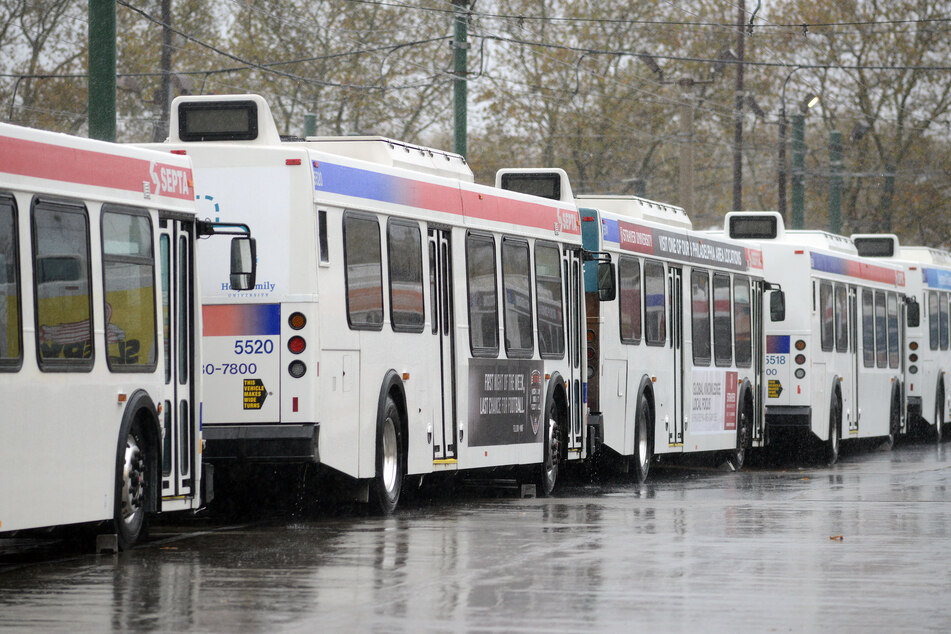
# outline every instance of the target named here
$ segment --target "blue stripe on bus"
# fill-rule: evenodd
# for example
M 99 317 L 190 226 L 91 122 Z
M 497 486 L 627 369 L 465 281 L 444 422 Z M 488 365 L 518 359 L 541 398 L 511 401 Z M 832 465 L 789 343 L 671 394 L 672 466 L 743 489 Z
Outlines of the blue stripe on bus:
M 620 235 L 618 222 L 616 220 L 602 219 L 602 236 L 604 241 L 608 241 L 619 244 L 620 242 Z
M 922 268 L 924 284 L 930 288 L 938 289 L 951 290 L 951 271 L 940 270 L 938 269 Z

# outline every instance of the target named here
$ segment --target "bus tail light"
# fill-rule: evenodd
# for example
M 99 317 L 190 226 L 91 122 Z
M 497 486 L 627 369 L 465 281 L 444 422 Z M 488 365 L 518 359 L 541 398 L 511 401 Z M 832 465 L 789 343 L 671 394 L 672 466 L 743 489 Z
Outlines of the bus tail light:
M 801 351 L 805 349 L 806 347 L 806 343 L 804 340 L 800 339 L 795 342 L 795 346 L 796 350 Z
M 804 378 L 806 373 L 804 368 L 797 368 L 794 374 L 797 379 L 802 379 Z
M 911 354 L 909 357 L 909 361 L 913 363 L 917 362 L 918 360 L 918 355 L 916 354 Z
M 306 366 L 303 362 L 299 360 L 295 360 L 289 364 L 288 369 L 289 374 L 294 378 L 301 378 L 306 372 Z
M 909 366 L 909 373 L 914 375 L 915 374 L 918 372 L 918 369 L 916 365 L 913 365 Z
M 303 313 L 295 312 L 289 316 L 288 322 L 289 326 L 294 330 L 301 330 L 306 324 L 306 318 Z
M 802 365 L 804 364 L 806 360 L 805 355 L 801 354 L 797 354 L 799 355 L 796 355 L 794 360 L 797 365 Z
M 912 341 L 909 345 L 909 348 L 914 351 L 918 349 L 918 344 L 916 341 Z
M 304 351 L 306 347 L 306 343 L 303 337 L 299 336 L 294 336 L 289 339 L 287 345 L 290 352 L 294 354 L 299 354 Z

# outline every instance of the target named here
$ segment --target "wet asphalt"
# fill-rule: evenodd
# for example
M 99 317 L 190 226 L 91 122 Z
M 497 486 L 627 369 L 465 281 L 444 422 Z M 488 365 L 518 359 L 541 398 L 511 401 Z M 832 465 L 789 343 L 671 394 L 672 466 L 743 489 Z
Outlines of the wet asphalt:
M 646 484 L 637 486 L 616 473 L 591 480 L 577 474 L 551 498 L 522 498 L 508 481 L 455 486 L 448 494 L 441 485 L 424 488 L 393 517 L 374 517 L 358 507 L 257 502 L 257 510 L 162 519 L 144 544 L 130 552 L 94 554 L 83 542 L 40 535 L 0 540 L 0 628 L 39 631 L 364 632 L 738 632 L 791 631 L 906 632 L 951 630 L 951 446 L 919 442 L 900 445 L 890 452 L 870 447 L 846 452 L 836 466 L 798 465 L 771 458 L 734 473 L 712 465 L 678 465 L 655 468 Z

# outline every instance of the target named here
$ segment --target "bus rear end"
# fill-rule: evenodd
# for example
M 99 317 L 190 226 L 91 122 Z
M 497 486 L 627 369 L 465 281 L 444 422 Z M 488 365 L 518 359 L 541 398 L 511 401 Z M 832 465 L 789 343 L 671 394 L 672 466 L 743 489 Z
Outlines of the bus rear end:
M 195 176 L 195 190 L 199 217 L 225 223 L 246 223 L 257 237 L 258 265 L 255 287 L 248 292 L 236 293 L 227 277 L 210 270 L 202 276 L 203 320 L 203 433 L 207 443 L 205 458 L 215 462 L 318 462 L 318 430 L 314 383 L 319 375 L 316 308 L 317 304 L 316 254 L 307 261 L 292 261 L 290 253 L 317 253 L 311 166 L 306 148 L 282 142 L 265 101 L 257 95 L 178 98 L 173 105 L 169 141 L 156 147 L 191 158 Z M 228 257 L 225 243 L 204 240 L 198 247 L 202 262 Z

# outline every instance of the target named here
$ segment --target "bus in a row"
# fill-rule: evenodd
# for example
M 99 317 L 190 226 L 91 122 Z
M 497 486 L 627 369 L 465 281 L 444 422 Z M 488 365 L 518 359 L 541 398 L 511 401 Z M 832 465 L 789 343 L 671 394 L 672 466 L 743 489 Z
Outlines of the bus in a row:
M 838 459 L 841 440 L 880 438 L 889 445 L 908 431 L 904 405 L 905 357 L 906 276 L 902 267 L 894 263 L 862 257 L 850 238 L 821 231 L 785 229 L 783 218 L 776 212 L 727 212 L 723 234 L 761 249 L 765 277 L 774 288 L 766 296 L 765 403 L 764 444 L 770 444 L 788 434 L 810 435 L 824 442 L 827 460 L 832 463 Z
M 763 341 L 762 298 L 764 290 L 763 261 L 760 250 L 726 239 L 694 231 L 684 209 L 632 196 L 578 196 L 586 250 L 607 256 L 588 263 L 585 276 L 587 322 L 588 394 L 589 415 L 602 431 L 604 446 L 620 457 L 630 457 L 637 481 L 643 481 L 655 456 L 718 451 L 738 469 L 742 468 L 747 450 L 762 438 L 763 396 L 761 386 Z M 605 294 L 605 284 L 616 280 L 616 288 Z
M 28 529 L 90 523 L 115 536 L 120 549 L 135 544 L 151 512 L 197 509 L 208 492 L 211 479 L 203 477 L 201 425 L 201 330 L 196 241 L 221 229 L 196 218 L 191 166 L 186 158 L 142 149 L 0 124 L 0 403 L 0 535 Z M 254 283 L 253 243 L 245 236 L 233 241 L 231 285 L 238 290 Z M 226 260 L 206 264 L 216 272 L 227 267 Z
M 256 95 L 180 97 L 173 103 L 169 142 L 151 147 L 191 158 L 201 215 L 250 225 L 262 253 L 256 289 L 239 296 L 222 280 L 204 275 L 204 457 L 220 465 L 317 464 L 358 482 L 357 495 L 388 512 L 396 508 L 404 484 L 436 473 L 499 468 L 533 474 L 540 494 L 551 493 L 563 464 L 586 459 L 603 450 L 634 461 L 642 479 L 654 455 L 718 451 L 739 465 L 762 424 L 762 259 L 754 247 L 693 232 L 683 211 L 633 200 L 576 199 L 562 170 L 500 170 L 494 187 L 475 184 L 470 168 L 461 156 L 378 137 L 281 139 L 266 102 Z M 201 244 L 202 259 L 219 260 L 221 246 Z M 599 295 L 585 278 L 586 268 L 606 286 Z
M 860 254 L 894 263 L 903 268 L 906 282 L 907 309 L 906 332 L 907 344 L 904 349 L 906 375 L 905 386 L 906 407 L 909 421 L 919 432 L 932 436 L 937 442 L 941 442 L 944 426 L 948 420 L 951 406 L 951 395 L 948 391 L 946 377 L 951 370 L 951 329 L 949 325 L 949 298 L 951 294 L 951 253 L 930 247 L 901 245 L 895 234 L 856 234 L 851 237 Z

